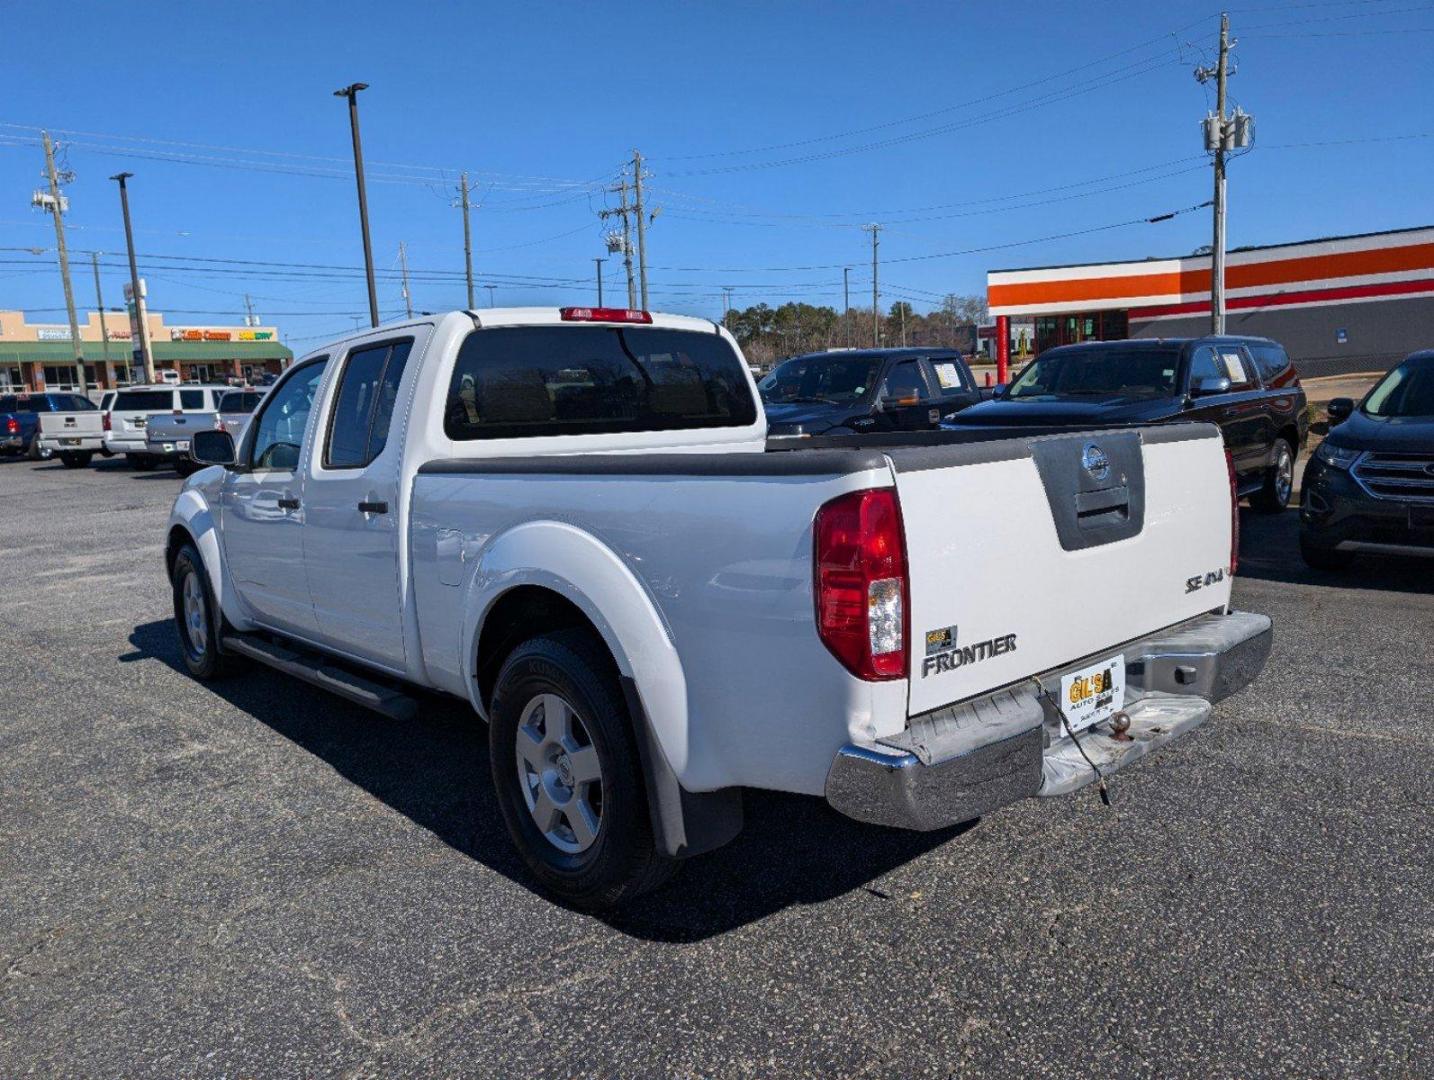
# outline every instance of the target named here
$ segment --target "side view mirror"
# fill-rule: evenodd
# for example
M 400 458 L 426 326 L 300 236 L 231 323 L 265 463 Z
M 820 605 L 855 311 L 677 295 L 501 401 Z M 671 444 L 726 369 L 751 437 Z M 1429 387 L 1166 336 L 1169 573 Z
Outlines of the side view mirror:
M 1205 377 L 1196 380 L 1192 387 L 1192 396 L 1206 396 L 1227 393 L 1231 387 L 1231 380 L 1226 377 Z
M 233 466 L 236 460 L 236 449 L 232 435 L 226 430 L 204 430 L 194 432 L 191 438 L 190 455 L 195 462 L 204 465 L 212 465 Z
M 991 395 L 993 399 L 1002 399 L 1006 397 L 1009 390 L 1009 383 L 997 383 L 993 389 Z
M 1344 397 L 1330 399 L 1327 406 L 1327 413 L 1330 425 L 1340 424 L 1351 416 L 1355 405 L 1353 399 Z

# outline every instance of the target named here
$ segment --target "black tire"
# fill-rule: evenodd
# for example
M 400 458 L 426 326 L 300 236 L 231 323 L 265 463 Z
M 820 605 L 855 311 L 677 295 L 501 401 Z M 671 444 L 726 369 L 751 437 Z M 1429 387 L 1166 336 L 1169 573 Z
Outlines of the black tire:
M 1283 438 L 1277 438 L 1274 445 L 1275 461 L 1267 470 L 1262 487 L 1249 497 L 1250 506 L 1258 512 L 1269 514 L 1282 512 L 1288 507 L 1293 490 L 1293 477 L 1296 458 L 1293 446 Z
M 1352 560 L 1352 553 L 1339 551 L 1333 548 L 1318 544 L 1302 532 L 1300 538 L 1300 551 L 1303 561 L 1313 569 L 1330 572 L 1337 572 L 1348 568 Z
M 67 468 L 74 469 L 88 467 L 92 458 L 92 451 L 62 451 L 59 455 L 62 465 Z
M 188 671 L 198 680 L 207 681 L 229 675 L 239 666 L 233 656 L 220 653 L 218 647 L 220 635 L 226 624 L 216 604 L 201 557 L 192 543 L 186 543 L 176 556 L 171 572 L 172 590 L 176 629 L 181 656 Z M 186 590 L 191 577 L 203 601 L 199 619 L 195 620 L 192 611 L 186 608 Z
M 152 471 L 158 466 L 158 459 L 152 455 L 136 453 L 129 453 L 125 454 L 127 465 L 136 471 Z
M 182 478 L 186 478 L 198 470 L 201 466 L 189 458 L 182 458 L 176 460 L 174 464 L 174 469 L 178 476 Z
M 98 453 L 105 458 L 110 458 L 114 456 L 114 452 L 106 448 L 99 448 Z
M 586 910 L 610 909 L 660 885 L 676 870 L 676 861 L 656 850 L 642 770 L 631 721 L 607 651 L 589 632 L 569 630 L 535 638 L 515 648 L 498 674 L 490 711 L 490 765 L 500 808 L 510 835 L 524 861 L 545 889 L 573 907 Z M 555 695 L 571 707 L 576 729 L 583 729 L 600 765 L 601 815 L 589 845 L 580 851 L 565 851 L 545 835 L 528 803 L 529 793 L 544 788 L 545 778 L 520 776 L 518 740 L 523 717 L 542 715 L 529 710 L 541 695 Z M 555 834 L 571 821 L 564 810 Z M 574 801 L 579 789 L 575 783 L 571 790 Z

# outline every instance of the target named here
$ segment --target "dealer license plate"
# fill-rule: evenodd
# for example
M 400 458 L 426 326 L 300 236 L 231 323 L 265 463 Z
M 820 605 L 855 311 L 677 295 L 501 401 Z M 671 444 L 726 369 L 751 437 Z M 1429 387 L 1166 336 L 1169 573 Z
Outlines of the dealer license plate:
M 176 450 L 183 452 L 189 450 L 190 444 L 189 440 L 180 440 L 175 443 Z
M 1117 655 L 1061 677 L 1061 707 L 1072 730 L 1078 732 L 1108 718 L 1123 707 L 1125 694 L 1125 665 L 1123 655 Z
M 62 446 L 76 446 L 80 445 L 80 440 L 72 438 L 61 438 L 59 441 Z

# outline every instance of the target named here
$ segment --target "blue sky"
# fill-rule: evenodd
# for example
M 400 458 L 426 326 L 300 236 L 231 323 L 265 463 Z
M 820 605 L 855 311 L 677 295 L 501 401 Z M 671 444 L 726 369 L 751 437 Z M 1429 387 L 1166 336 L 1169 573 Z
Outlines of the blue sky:
M 840 306 L 842 265 L 852 266 L 853 303 L 869 297 L 870 244 L 859 223 L 882 221 L 883 307 L 902 297 L 924 311 L 946 292 L 978 293 L 990 268 L 1186 253 L 1209 240 L 1208 210 L 1160 223 L 1100 228 L 1200 204 L 1211 194 L 1197 126 L 1213 97 L 1190 73 L 1213 55 L 1219 8 L 1193 3 L 986 3 L 386 4 L 352 3 L 70 4 L 61 34 L 38 7 L 6 4 L 6 58 L 0 88 L 0 248 L 54 247 L 50 221 L 28 205 L 43 163 L 37 128 L 54 130 L 76 179 L 69 187 L 71 247 L 106 251 L 106 301 L 120 303 L 123 238 L 113 172 L 130 170 L 136 239 L 153 306 L 178 322 L 240 322 L 244 296 L 301 351 L 366 315 L 361 275 L 361 258 L 345 105 L 331 91 L 354 80 L 372 85 L 360 98 L 381 309 L 386 319 L 402 312 L 396 248 L 406 242 L 418 310 L 463 306 L 461 215 L 450 204 L 460 169 L 474 175 L 477 276 L 499 304 L 593 302 L 593 257 L 605 254 L 596 210 L 615 201 L 601 191 L 636 146 L 650 165 L 652 308 L 720 316 L 725 285 L 738 305 L 796 297 Z M 1230 8 L 1237 60 L 1231 99 L 1258 118 L 1258 149 L 1230 166 L 1231 246 L 1434 223 L 1434 137 L 1434 98 L 1434 3 L 1410 0 L 1293 1 Z M 0 251 L 0 308 L 25 308 L 34 320 L 65 321 L 54 255 Z M 87 254 L 76 257 L 77 301 L 94 306 Z M 620 261 L 604 264 L 609 302 L 620 295 Z

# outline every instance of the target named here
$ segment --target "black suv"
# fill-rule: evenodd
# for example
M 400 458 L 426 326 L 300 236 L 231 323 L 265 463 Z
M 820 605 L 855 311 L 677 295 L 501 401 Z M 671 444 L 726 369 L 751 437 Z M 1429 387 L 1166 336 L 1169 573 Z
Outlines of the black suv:
M 1320 569 L 1339 569 L 1357 552 L 1434 556 L 1434 349 L 1412 354 L 1380 380 L 1357 406 L 1350 398 L 1335 398 L 1328 405 L 1331 431 L 1309 463 L 1304 476 L 1301 512 L 1301 552 L 1307 564 Z
M 846 350 L 800 355 L 784 361 L 757 384 L 768 420 L 768 435 L 785 436 L 931 430 L 938 427 L 942 421 L 982 399 L 964 358 L 955 351 L 925 348 L 900 348 L 892 349 Z
M 1052 348 L 1025 367 L 1009 386 L 998 388 L 994 399 L 963 412 L 948 425 L 961 429 L 974 425 L 1101 427 L 1167 422 L 1210 421 L 1221 428 L 1237 474 L 1238 489 L 1256 509 L 1275 513 L 1286 508 L 1292 492 L 1294 464 L 1309 432 L 1305 394 L 1284 348 L 1269 339 L 1241 336 L 1214 336 L 1195 339 L 1144 339 L 1084 343 Z

